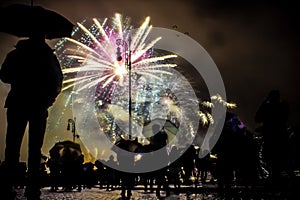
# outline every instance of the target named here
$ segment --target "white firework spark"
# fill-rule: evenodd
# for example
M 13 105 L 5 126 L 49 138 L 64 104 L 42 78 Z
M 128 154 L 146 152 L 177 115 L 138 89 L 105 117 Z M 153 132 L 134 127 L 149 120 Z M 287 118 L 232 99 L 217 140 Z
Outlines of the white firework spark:
M 107 19 L 104 20 L 102 25 L 98 19 L 94 18 L 92 26 L 88 28 L 82 23 L 77 23 L 77 32 L 82 32 L 82 36 L 78 39 L 70 38 L 65 38 L 63 45 L 66 47 L 63 52 L 65 58 L 73 61 L 63 69 L 63 74 L 65 75 L 64 86 L 63 90 L 67 89 L 76 85 L 81 85 L 76 89 L 79 91 L 101 84 L 103 88 L 113 83 L 118 83 L 122 85 L 124 81 L 128 80 L 128 69 L 126 69 L 126 60 L 124 59 L 118 61 L 116 57 L 116 50 L 118 46 L 116 42 L 119 38 L 122 42 L 124 49 L 121 53 L 122 58 L 126 58 L 129 50 L 131 54 L 131 63 L 132 73 L 137 73 L 143 76 L 149 76 L 155 79 L 160 79 L 160 74 L 172 74 L 163 69 L 177 66 L 174 64 L 163 63 L 166 59 L 175 58 L 177 55 L 170 55 L 154 57 L 151 57 L 153 47 L 161 38 L 157 38 L 149 42 L 146 42 L 152 27 L 150 24 L 150 17 L 147 17 L 140 27 L 134 31 L 133 31 L 131 26 L 124 22 L 121 14 L 116 13 L 112 20 L 113 24 L 113 27 L 107 25 Z M 78 76 L 79 72 L 83 75 Z

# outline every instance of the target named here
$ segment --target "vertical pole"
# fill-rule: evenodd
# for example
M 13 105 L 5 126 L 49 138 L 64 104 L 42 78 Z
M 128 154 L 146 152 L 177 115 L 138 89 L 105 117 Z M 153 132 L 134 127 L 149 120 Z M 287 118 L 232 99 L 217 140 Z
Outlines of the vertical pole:
M 131 89 L 132 85 L 131 78 L 131 41 L 131 37 L 129 37 L 128 42 L 129 43 L 125 43 L 127 42 L 121 39 L 117 39 L 116 43 L 119 47 L 119 45 L 123 45 L 121 46 L 125 47 L 125 67 L 128 71 L 128 82 L 129 80 L 128 87 L 129 92 L 128 97 L 128 109 L 129 115 L 128 119 L 129 131 L 129 139 L 131 139 L 132 133 L 132 108 Z M 117 61 L 122 60 L 122 58 L 120 55 L 120 50 L 118 46 L 117 50 Z
M 76 132 L 76 118 L 75 116 L 72 120 L 72 118 L 68 119 L 67 131 L 68 129 L 69 131 L 71 126 L 71 130 L 73 138 L 73 142 L 75 142 Z M 78 135 L 77 136 L 78 138 Z
M 73 135 L 73 141 L 75 144 L 76 130 L 76 123 L 75 125 L 76 121 L 76 117 L 72 118 L 74 119 L 69 119 L 69 123 L 70 121 L 72 125 L 72 130 L 71 131 Z
M 129 139 L 131 139 L 132 133 L 132 105 L 131 92 L 132 94 L 131 89 L 131 47 L 130 49 L 131 41 L 131 37 L 129 37 L 128 46 L 128 61 L 127 61 L 129 77 Z

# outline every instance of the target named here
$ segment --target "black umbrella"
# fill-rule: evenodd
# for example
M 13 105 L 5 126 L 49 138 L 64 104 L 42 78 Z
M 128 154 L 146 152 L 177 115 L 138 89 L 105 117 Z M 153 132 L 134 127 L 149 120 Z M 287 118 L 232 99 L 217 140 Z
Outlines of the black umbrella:
M 179 125 L 177 125 L 169 120 L 170 119 L 165 119 L 158 118 L 151 120 L 151 121 L 144 125 L 143 134 L 145 137 L 149 137 L 153 136 L 152 127 L 152 126 L 156 124 L 160 126 L 168 135 L 168 136 L 172 138 L 176 135 L 179 130 Z
M 66 152 L 74 153 L 72 154 L 75 155 L 79 157 L 82 153 L 82 152 L 81 148 L 79 144 L 68 140 L 65 141 L 59 142 L 58 142 L 49 150 L 50 156 L 53 159 L 58 159 L 65 155 L 63 154 Z
M 51 39 L 65 37 L 70 37 L 74 26 L 70 21 L 63 16 L 53 11 L 44 8 L 40 6 L 33 6 L 21 4 L 14 4 L 6 7 L 0 8 L 0 32 L 11 34 L 20 37 L 29 37 L 33 34 L 37 34 L 41 33 L 45 34 L 47 39 Z
M 137 140 L 123 139 L 121 136 L 121 139 L 115 143 L 113 147 L 111 148 L 114 150 L 119 151 L 114 147 L 116 146 L 124 150 L 128 151 L 132 151 L 132 149 L 136 149 L 141 146 L 142 146 Z M 131 147 L 133 148 L 130 148 Z

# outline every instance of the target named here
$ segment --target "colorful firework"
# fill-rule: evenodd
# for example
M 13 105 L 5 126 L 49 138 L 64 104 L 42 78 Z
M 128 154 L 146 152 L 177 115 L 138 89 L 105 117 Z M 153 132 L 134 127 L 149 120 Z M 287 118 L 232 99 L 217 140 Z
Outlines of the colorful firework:
M 147 116 L 143 112 L 150 107 L 157 102 L 160 94 L 163 89 L 157 87 L 157 82 L 161 86 L 164 78 L 173 74 L 169 69 L 177 66 L 166 61 L 176 57 L 176 55 L 159 55 L 153 51 L 153 47 L 161 38 L 157 38 L 149 42 L 147 37 L 151 30 L 150 17 L 146 18 L 139 28 L 135 29 L 130 25 L 130 20 L 117 13 L 112 19 L 110 24 L 108 18 L 102 21 L 94 18 L 90 24 L 86 21 L 79 23 L 73 34 L 72 38 L 66 38 L 60 41 L 56 46 L 56 52 L 63 67 L 63 72 L 65 77 L 63 91 L 72 88 L 73 101 L 75 98 L 77 102 L 84 101 L 81 94 L 86 94 L 94 104 L 98 111 L 97 115 L 102 128 L 105 132 L 109 131 L 112 136 L 112 130 L 120 129 L 120 122 L 116 123 L 116 118 L 125 119 L 114 113 L 112 108 L 118 106 L 119 109 L 128 110 L 129 86 L 129 73 L 133 78 L 132 84 L 134 111 L 134 118 L 140 121 L 150 120 L 149 111 Z M 90 110 L 91 104 L 85 104 L 86 110 Z M 151 104 L 149 100 L 145 103 L 146 99 L 151 99 Z M 153 102 L 154 95 L 157 98 Z M 114 125 L 119 123 L 119 127 Z M 131 70 L 129 70 L 129 63 Z
M 82 33 L 80 39 L 66 38 L 57 45 L 57 51 L 61 51 L 61 47 L 65 47 L 62 53 L 64 66 L 63 72 L 66 78 L 64 82 L 64 90 L 75 85 L 81 85 L 76 89 L 77 93 L 84 89 L 92 87 L 96 85 L 101 85 L 100 96 L 107 86 L 118 84 L 122 85 L 128 76 L 128 69 L 126 69 L 126 64 L 129 52 L 130 50 L 132 73 L 144 76 L 150 76 L 156 79 L 160 79 L 159 74 L 170 74 L 170 72 L 165 71 L 164 68 L 175 67 L 175 64 L 162 63 L 164 60 L 176 57 L 176 55 L 168 55 L 156 57 L 152 57 L 152 47 L 162 38 L 157 38 L 151 42 L 146 42 L 147 37 L 152 27 L 150 24 L 150 17 L 147 17 L 138 29 L 133 29 L 129 24 L 129 19 L 122 20 L 122 15 L 117 13 L 112 20 L 113 24 L 109 26 L 107 18 L 101 22 L 94 17 L 93 23 L 89 28 L 85 27 L 84 23 L 77 23 L 77 28 L 74 32 L 74 36 Z M 84 76 L 73 77 L 79 73 Z M 118 55 L 122 59 L 118 61 Z M 123 47 L 120 51 L 120 46 Z
M 135 29 L 131 26 L 129 18 L 124 18 L 118 13 L 110 20 L 99 20 L 95 18 L 91 21 L 87 20 L 81 23 L 77 23 L 77 27 L 74 31 L 72 38 L 65 38 L 56 45 L 56 52 L 63 67 L 64 78 L 64 91 L 72 88 L 73 110 L 76 114 L 78 131 L 85 132 L 85 136 L 89 138 L 92 147 L 98 148 L 95 137 L 101 131 L 110 137 L 113 142 L 117 141 L 119 136 L 128 133 L 129 85 L 129 72 L 131 72 L 132 80 L 131 84 L 132 94 L 132 132 L 144 142 L 147 135 L 147 126 L 153 119 L 165 119 L 171 121 L 179 131 L 185 130 L 184 138 L 176 138 L 186 140 L 187 145 L 197 133 L 199 119 L 203 125 L 214 122 L 212 117 L 208 111 L 199 111 L 199 106 L 210 107 L 208 102 L 200 103 L 194 92 L 188 80 L 173 67 L 177 66 L 173 60 L 177 55 L 160 53 L 154 50 L 154 46 L 162 37 L 149 41 L 148 36 L 151 30 L 150 20 L 148 16 L 140 27 Z M 92 120 L 96 115 L 97 123 Z M 212 97 L 216 101 L 221 99 Z M 177 137 L 176 133 L 170 133 Z M 129 71 L 129 64 L 132 70 Z

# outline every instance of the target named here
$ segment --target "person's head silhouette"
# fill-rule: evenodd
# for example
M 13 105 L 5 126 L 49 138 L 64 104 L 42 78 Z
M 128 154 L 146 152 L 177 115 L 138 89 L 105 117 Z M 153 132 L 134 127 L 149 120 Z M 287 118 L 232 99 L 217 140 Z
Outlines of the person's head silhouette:
M 280 101 L 280 94 L 279 90 L 271 90 L 268 95 L 268 101 L 271 102 L 275 103 Z

